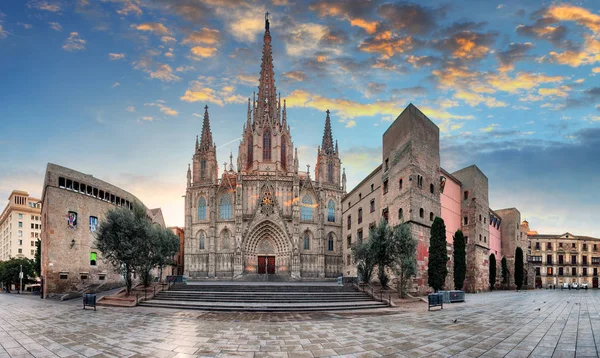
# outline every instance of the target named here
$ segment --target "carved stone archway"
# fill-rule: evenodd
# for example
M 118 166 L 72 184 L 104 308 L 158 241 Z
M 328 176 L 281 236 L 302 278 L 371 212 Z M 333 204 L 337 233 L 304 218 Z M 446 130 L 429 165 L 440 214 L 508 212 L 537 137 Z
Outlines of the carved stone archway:
M 264 220 L 252 229 L 242 243 L 242 247 L 244 267 L 244 273 L 251 274 L 257 272 L 258 257 L 264 255 L 275 256 L 276 274 L 288 274 L 290 270 L 292 251 L 292 242 L 287 236 L 283 228 L 270 220 Z

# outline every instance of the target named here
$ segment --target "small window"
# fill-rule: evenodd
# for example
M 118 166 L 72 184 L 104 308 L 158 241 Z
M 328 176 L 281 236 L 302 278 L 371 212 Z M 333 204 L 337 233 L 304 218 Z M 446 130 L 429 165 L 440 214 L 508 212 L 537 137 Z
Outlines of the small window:
M 482 215 L 479 215 L 479 220 L 481 223 L 482 219 Z
M 93 187 L 89 186 L 87 186 L 86 189 L 86 194 L 91 196 L 92 195 Z
M 371 192 L 374 191 L 374 184 L 371 184 Z
M 468 191 L 464 191 L 463 196 L 465 201 L 466 200 L 467 200 L 469 196 L 469 192 Z
M 375 201 L 373 198 L 370 202 L 370 212 L 374 212 L 375 210 Z
M 99 192 L 99 199 L 104 200 L 105 196 L 104 192 L 105 191 L 101 190 Z
M 93 197 L 98 198 L 99 194 L 99 192 L 97 188 L 93 188 Z
M 85 194 L 86 192 L 86 186 L 85 184 L 81 184 L 80 187 L 80 193 L 81 193 Z
M 89 221 L 89 228 L 92 233 L 97 231 L 98 227 L 98 218 L 94 216 L 90 216 Z
M 469 243 L 468 242 L 468 236 L 463 237 L 465 238 L 465 244 Z
M 347 238 L 347 248 L 351 248 L 352 242 L 351 235 L 348 235 Z
M 487 242 L 487 238 L 488 237 L 484 236 L 484 243 Z
M 389 215 L 388 208 L 384 208 L 386 209 L 383 209 L 382 214 L 383 218 L 387 223 L 389 219 Z
M 66 182 L 65 178 L 61 177 L 59 177 L 59 188 L 65 188 L 66 186 Z
M 362 222 L 362 208 L 359 208 L 358 211 L 358 224 L 361 224 Z
M 434 185 L 432 184 L 430 184 L 430 193 L 433 194 L 434 192 Z
M 486 222 L 486 217 L 484 217 L 483 219 L 484 225 Z
M 401 207 L 398 211 L 398 218 L 401 222 L 403 219 L 403 210 Z
M 67 280 L 68 278 L 68 274 L 66 273 L 60 273 L 59 275 L 59 279 L 63 280 Z
M 117 203 L 116 202 L 116 198 L 114 194 L 110 194 L 110 202 L 113 204 Z
M 348 215 L 347 220 L 347 229 L 351 229 L 351 215 Z
M 362 195 L 363 194 L 359 193 L 359 201 L 362 200 Z
M 430 212 L 430 221 L 433 221 L 434 220 L 434 216 L 433 212 Z
M 464 221 L 464 225 L 468 225 L 468 218 L 466 215 L 463 220 Z
M 399 180 L 399 190 L 402 190 L 403 184 L 403 180 L 401 177 Z
M 105 278 L 106 276 L 102 274 L 98 276 L 98 279 L 101 280 L 105 280 Z
M 358 231 L 357 229 L 357 242 L 359 245 L 362 244 L 363 236 L 363 231 L 361 227 Z
M 389 158 L 386 158 L 385 161 L 385 170 L 386 172 L 389 168 Z
M 79 191 L 80 187 L 79 189 L 79 183 L 77 182 L 73 182 L 73 190 L 78 191 Z
M 305 232 L 304 237 L 304 250 L 309 250 L 310 248 L 310 237 L 308 232 Z
M 421 175 L 417 175 L 417 183 L 419 188 L 422 188 L 423 186 L 423 177 Z
M 95 252 L 91 252 L 90 255 L 90 265 L 92 266 L 96 266 L 97 264 L 97 253 Z
M 482 236 L 480 233 L 479 237 L 479 241 L 482 241 Z
M 420 208 L 419 215 L 421 218 L 424 218 L 424 209 L 422 208 Z
M 388 179 L 385 179 L 383 183 L 383 192 L 385 195 L 388 191 Z
M 81 275 L 80 276 L 81 280 L 86 280 L 88 279 L 88 275 L 83 274 Z
M 67 178 L 67 183 L 66 187 L 67 189 L 71 189 L 72 191 L 73 187 L 73 183 L 72 180 L 68 179 Z
M 328 240 L 328 251 L 334 251 L 334 243 L 333 234 L 330 234 Z
M 201 231 L 199 238 L 199 248 L 200 250 L 204 250 L 205 248 L 205 234 L 202 232 Z

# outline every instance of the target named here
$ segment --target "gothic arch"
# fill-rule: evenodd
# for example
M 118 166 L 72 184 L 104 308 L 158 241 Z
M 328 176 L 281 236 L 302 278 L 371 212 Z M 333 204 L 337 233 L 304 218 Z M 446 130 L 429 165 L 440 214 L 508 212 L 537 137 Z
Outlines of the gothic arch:
M 278 255 L 286 255 L 292 253 L 292 244 L 285 232 L 285 230 L 271 220 L 265 220 L 254 226 L 254 227 L 249 233 L 244 241 L 243 246 L 244 253 L 247 255 L 253 255 L 257 254 L 258 247 L 262 240 L 267 239 L 271 240 L 275 250 Z

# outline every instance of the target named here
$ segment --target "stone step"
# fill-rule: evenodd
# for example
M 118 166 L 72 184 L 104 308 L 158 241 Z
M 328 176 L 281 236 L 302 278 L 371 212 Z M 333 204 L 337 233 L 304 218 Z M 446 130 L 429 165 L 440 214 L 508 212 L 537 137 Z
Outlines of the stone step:
M 368 297 L 337 298 L 329 299 L 306 299 L 284 298 L 264 298 L 254 297 L 244 298 L 208 297 L 173 297 L 160 295 L 155 298 L 158 299 L 168 301 L 205 302 L 254 302 L 277 303 L 309 303 L 332 302 L 364 301 L 371 301 L 372 299 Z
M 353 301 L 337 303 L 277 303 L 279 304 L 249 303 L 217 302 L 206 302 L 202 303 L 186 302 L 174 302 L 155 299 L 140 303 L 141 306 L 200 310 L 223 311 L 249 311 L 272 312 L 311 311 L 353 310 L 360 309 L 369 309 L 387 307 L 385 303 L 374 301 Z
M 293 292 L 357 292 L 357 290 L 352 287 L 344 288 L 346 287 L 330 286 L 260 286 L 252 285 L 250 286 L 242 285 L 173 285 L 170 290 L 183 291 L 205 291 L 228 292 Z

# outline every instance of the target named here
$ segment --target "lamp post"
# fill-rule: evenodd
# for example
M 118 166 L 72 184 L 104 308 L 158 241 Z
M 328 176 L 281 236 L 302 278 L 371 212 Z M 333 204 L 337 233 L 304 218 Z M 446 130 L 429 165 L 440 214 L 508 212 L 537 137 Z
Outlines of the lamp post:
M 20 276 L 19 294 L 21 294 L 22 290 L 22 282 L 23 278 L 22 265 L 20 265 L 20 273 L 19 278 Z

